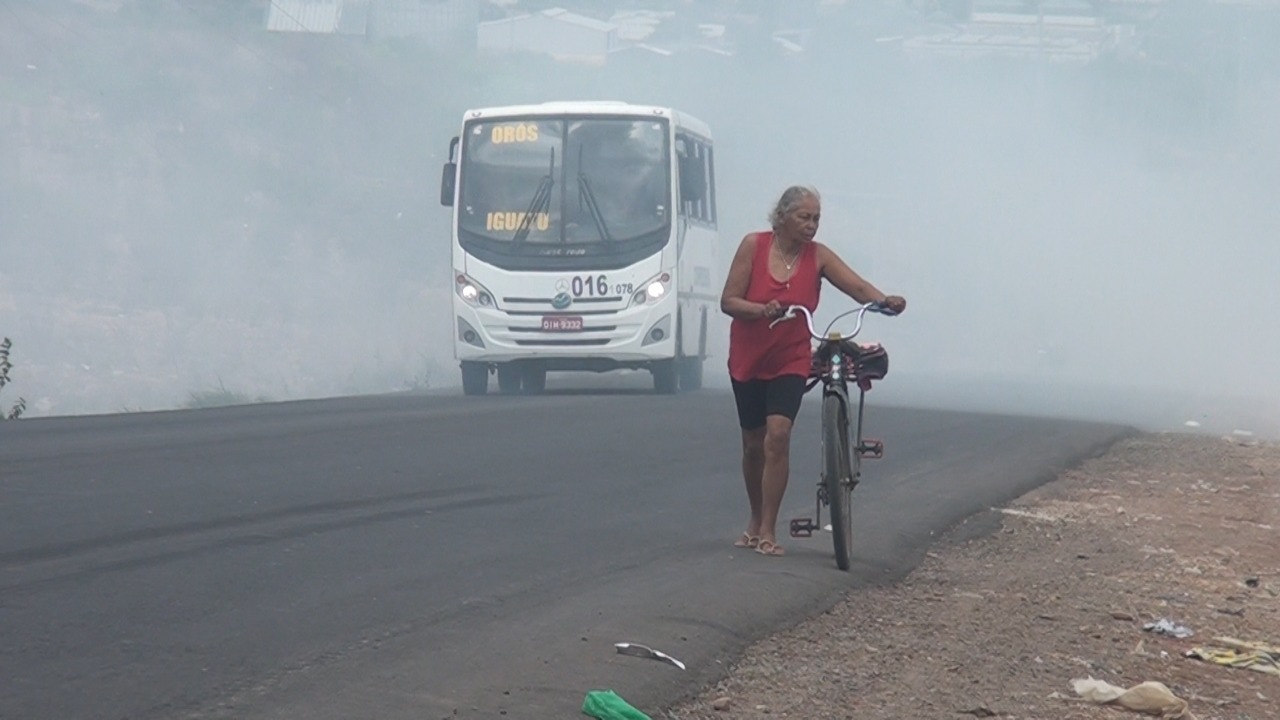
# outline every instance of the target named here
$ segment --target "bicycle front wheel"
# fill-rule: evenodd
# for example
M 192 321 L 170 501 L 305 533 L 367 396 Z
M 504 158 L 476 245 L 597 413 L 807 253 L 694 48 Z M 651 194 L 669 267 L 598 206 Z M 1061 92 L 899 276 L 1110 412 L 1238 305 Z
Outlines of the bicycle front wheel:
M 823 447 L 824 451 L 823 480 L 829 502 L 833 541 L 837 565 L 842 570 L 849 570 L 852 553 L 851 459 L 848 426 L 848 411 L 845 401 L 838 395 L 830 394 L 823 397 Z

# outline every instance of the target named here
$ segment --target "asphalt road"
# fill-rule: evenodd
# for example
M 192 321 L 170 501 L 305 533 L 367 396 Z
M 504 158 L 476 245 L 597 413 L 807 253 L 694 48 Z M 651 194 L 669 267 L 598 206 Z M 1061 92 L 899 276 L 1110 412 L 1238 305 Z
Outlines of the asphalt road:
M 610 688 L 650 712 L 717 674 L 744 644 L 833 602 L 847 589 L 898 577 L 918 561 L 934 532 L 1026 490 L 1125 434 L 1125 428 L 1073 422 L 870 407 L 868 424 L 887 444 L 887 458 L 869 465 L 855 497 L 860 551 L 852 572 L 836 571 L 828 536 L 783 540 L 790 556 L 772 559 L 730 547 L 747 516 L 738 468 L 739 441 L 729 394 L 708 392 L 676 398 L 644 394 L 554 395 L 535 398 L 388 396 L 178 412 L 26 420 L 0 424 L 0 718 L 158 718 L 395 719 L 579 717 L 585 691 Z M 786 518 L 812 512 L 817 466 L 817 403 L 810 397 L 797 430 Z M 685 661 L 689 670 L 615 653 L 619 640 L 648 644 Z

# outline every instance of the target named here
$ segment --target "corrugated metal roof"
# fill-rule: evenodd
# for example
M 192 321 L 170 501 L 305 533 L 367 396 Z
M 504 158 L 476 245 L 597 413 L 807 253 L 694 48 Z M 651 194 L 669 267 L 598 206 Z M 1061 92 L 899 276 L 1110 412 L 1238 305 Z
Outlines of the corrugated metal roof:
M 1028 60 L 1044 59 L 1051 62 L 1070 63 L 1087 63 L 1097 59 L 1104 48 L 1102 41 L 1091 41 L 1074 38 L 1054 38 L 1042 40 L 1025 36 L 963 33 L 949 36 L 928 36 L 911 38 L 905 41 L 904 48 L 910 54 L 921 53 L 940 56 L 967 57 L 997 56 L 1011 59 Z
M 630 46 L 630 47 L 636 50 L 643 51 L 666 57 L 674 55 L 674 51 L 644 43 L 637 43 Z
M 672 12 L 662 12 L 643 10 L 627 10 L 615 12 L 608 21 L 617 27 L 619 39 L 631 42 L 641 42 L 646 38 L 653 34 L 664 21 L 676 13 Z
M 281 32 L 301 32 L 326 34 L 363 35 L 367 32 L 371 0 L 270 0 L 267 21 L 267 30 Z
M 545 16 L 561 22 L 578 25 L 602 32 L 616 31 L 617 26 L 611 23 L 595 19 L 574 13 L 562 8 L 554 8 L 540 11 Z
M 585 27 L 605 33 L 618 30 L 618 26 L 614 23 L 598 20 L 573 13 L 562 8 L 553 8 L 541 11 L 536 14 L 555 21 Z M 535 17 L 535 14 L 526 13 L 479 23 L 479 25 L 486 27 L 515 24 L 525 24 Z
M 431 38 L 441 41 L 456 34 L 463 33 L 470 36 L 478 22 L 479 4 L 474 0 L 439 0 L 428 2 L 421 0 L 376 0 L 374 11 L 374 27 L 377 35 L 387 37 L 407 37 L 411 36 Z
M 343 0 L 271 0 L 268 9 L 267 30 L 281 32 L 297 32 L 330 33 L 337 32 L 342 11 Z
M 369 15 L 371 0 L 343 0 L 338 25 L 338 33 L 345 35 L 357 35 L 362 36 L 367 34 L 369 25 Z
M 1051 30 L 1095 30 L 1103 26 L 1103 22 L 1099 17 L 1079 15 L 1052 15 L 1046 14 L 1043 19 L 1033 14 L 989 13 L 973 13 L 967 25 L 981 24 L 995 26 L 1003 26 L 1044 27 Z

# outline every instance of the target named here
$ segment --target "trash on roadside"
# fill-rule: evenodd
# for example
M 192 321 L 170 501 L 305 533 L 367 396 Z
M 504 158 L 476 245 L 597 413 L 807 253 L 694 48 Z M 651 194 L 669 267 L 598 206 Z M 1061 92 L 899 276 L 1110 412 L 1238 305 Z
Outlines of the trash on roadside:
M 1054 522 L 1061 520 L 1067 520 L 1068 518 L 1059 518 L 1045 513 L 1032 511 L 1023 510 L 1015 508 L 996 508 L 996 511 L 1006 515 L 1037 521 Z
M 628 655 L 667 662 L 682 670 L 686 669 L 685 664 L 678 660 L 666 654 L 643 645 L 624 642 L 614 644 L 618 653 Z
M 1185 656 L 1229 667 L 1239 667 L 1274 675 L 1280 675 L 1280 647 L 1259 643 L 1247 642 L 1228 637 L 1215 637 L 1216 646 L 1195 647 L 1186 652 Z
M 649 716 L 632 706 L 610 689 L 601 691 L 591 691 L 586 694 L 582 709 L 583 714 L 601 720 L 652 720 Z
M 1280 661 L 1280 646 L 1257 642 L 1252 642 L 1240 640 L 1236 638 L 1225 636 L 1216 636 L 1214 640 L 1226 646 L 1240 650 L 1253 651 L 1260 651 L 1270 655 Z
M 1147 631 L 1178 638 L 1186 638 L 1193 635 L 1193 631 L 1182 625 L 1178 625 L 1167 619 L 1162 618 L 1156 622 L 1144 624 L 1143 629 Z
M 1268 654 L 1259 651 L 1243 652 L 1228 648 L 1212 647 L 1196 647 L 1186 652 L 1185 656 L 1225 666 L 1245 668 L 1256 671 L 1280 676 L 1280 662 Z
M 1147 681 L 1126 689 L 1092 678 L 1073 680 L 1073 687 L 1077 695 L 1091 702 L 1104 705 L 1114 705 L 1138 712 L 1146 713 L 1160 716 L 1164 720 L 1194 720 L 1194 715 L 1190 712 L 1187 702 L 1173 694 L 1169 688 L 1160 682 Z

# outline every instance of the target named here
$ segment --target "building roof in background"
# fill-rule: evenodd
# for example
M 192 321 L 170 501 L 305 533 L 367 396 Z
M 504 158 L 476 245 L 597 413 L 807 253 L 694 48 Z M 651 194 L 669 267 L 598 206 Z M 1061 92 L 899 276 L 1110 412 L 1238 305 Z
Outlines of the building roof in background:
M 370 0 L 270 0 L 267 17 L 267 30 L 277 32 L 294 32 L 363 35 L 367 31 Z

